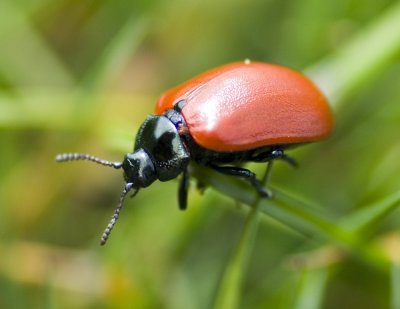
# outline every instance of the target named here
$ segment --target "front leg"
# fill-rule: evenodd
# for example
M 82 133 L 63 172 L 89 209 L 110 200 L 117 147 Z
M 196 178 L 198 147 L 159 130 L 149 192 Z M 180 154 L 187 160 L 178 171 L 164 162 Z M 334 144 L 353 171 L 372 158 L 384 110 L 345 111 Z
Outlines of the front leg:
M 187 201 L 189 184 L 189 180 L 188 169 L 186 168 L 183 172 L 179 187 L 178 194 L 179 209 L 181 210 L 185 210 L 187 207 Z
M 258 194 L 262 197 L 270 198 L 272 197 L 272 193 L 264 187 L 262 183 L 257 179 L 255 173 L 254 173 L 247 169 L 235 166 L 220 166 L 212 164 L 207 165 L 207 166 L 218 172 L 222 174 L 238 177 L 242 178 L 247 181 L 257 190 Z

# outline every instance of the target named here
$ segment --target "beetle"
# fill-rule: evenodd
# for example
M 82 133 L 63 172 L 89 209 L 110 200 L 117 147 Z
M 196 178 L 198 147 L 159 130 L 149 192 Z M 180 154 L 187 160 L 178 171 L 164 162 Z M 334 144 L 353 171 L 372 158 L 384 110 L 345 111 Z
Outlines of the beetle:
M 298 145 L 321 140 L 330 135 L 333 127 L 333 116 L 326 99 L 313 83 L 305 76 L 288 68 L 276 65 L 246 60 L 221 66 L 206 72 L 164 93 L 157 102 L 154 115 L 149 115 L 138 131 L 133 152 L 126 154 L 122 162 L 111 162 L 87 154 L 73 153 L 60 154 L 55 159 L 60 162 L 79 160 L 86 160 L 123 170 L 126 183 L 115 211 L 101 238 L 101 245 L 105 244 L 119 216 L 126 195 L 131 191 L 135 194 L 142 188 L 149 187 L 155 180 L 166 181 L 181 176 L 178 194 L 179 209 L 186 209 L 189 179 L 188 166 L 191 161 L 220 173 L 241 178 L 250 183 L 262 198 L 271 196 L 253 172 L 241 166 L 245 162 L 266 162 L 280 158 L 294 165 L 295 161 L 284 152 L 287 148 Z

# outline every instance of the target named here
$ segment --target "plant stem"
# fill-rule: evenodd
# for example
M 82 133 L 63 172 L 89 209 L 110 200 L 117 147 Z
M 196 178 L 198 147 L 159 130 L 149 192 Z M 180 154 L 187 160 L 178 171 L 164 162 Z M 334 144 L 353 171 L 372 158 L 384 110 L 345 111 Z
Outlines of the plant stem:
M 259 219 L 260 197 L 258 196 L 252 206 L 245 223 L 238 245 L 224 272 L 216 299 L 214 309 L 234 309 L 239 307 L 241 296 L 241 288 L 244 276 L 254 244 L 258 228 Z M 262 180 L 264 187 L 270 178 L 273 162 L 271 160 L 268 164 Z

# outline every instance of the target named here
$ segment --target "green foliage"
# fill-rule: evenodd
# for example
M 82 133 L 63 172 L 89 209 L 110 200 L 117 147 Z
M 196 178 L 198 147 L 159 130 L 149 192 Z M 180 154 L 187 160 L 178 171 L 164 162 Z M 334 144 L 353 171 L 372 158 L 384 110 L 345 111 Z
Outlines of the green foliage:
M 0 308 L 7 308 L 284 308 L 400 308 L 400 177 L 399 145 L 400 117 L 400 3 L 396 1 L 277 1 L 182 1 L 54 1 L 2 0 L 0 4 L 0 180 Z M 157 183 L 126 203 L 121 218 L 106 247 L 99 247 L 98 242 L 123 186 L 121 174 L 83 162 L 64 166 L 54 164 L 54 155 L 59 152 L 79 151 L 117 160 L 132 147 L 135 132 L 147 114 L 151 113 L 160 92 L 214 66 L 246 58 L 282 64 L 305 72 L 324 90 L 336 114 L 336 131 L 329 140 L 295 149 L 290 153 L 301 163 L 297 170 L 276 161 L 270 183 L 275 199 L 260 200 L 246 183 L 193 166 L 193 179 L 188 211 L 179 213 L 176 203 L 177 182 Z M 202 195 L 195 188 L 195 178 L 209 186 Z M 265 166 L 253 164 L 252 168 L 261 174 Z

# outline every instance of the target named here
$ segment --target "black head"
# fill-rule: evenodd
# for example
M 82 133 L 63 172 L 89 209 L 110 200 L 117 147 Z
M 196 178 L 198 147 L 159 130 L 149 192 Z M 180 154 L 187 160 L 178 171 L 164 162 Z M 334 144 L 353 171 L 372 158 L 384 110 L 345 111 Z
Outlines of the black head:
M 56 157 L 56 161 L 63 162 L 81 160 L 91 161 L 106 166 L 114 167 L 116 169 L 123 169 L 126 183 L 122 193 L 117 207 L 101 238 L 101 245 L 105 244 L 118 218 L 123 205 L 124 200 L 128 193 L 133 190 L 132 196 L 136 195 L 140 188 L 148 187 L 157 179 L 164 181 L 172 179 L 176 177 L 185 170 L 189 162 L 189 157 L 181 140 L 174 123 L 169 119 L 163 116 L 150 116 L 143 124 L 138 132 L 136 140 L 135 151 L 127 154 L 124 158 L 123 162 L 113 162 L 101 159 L 87 154 L 73 153 L 60 154 Z
M 139 149 L 133 153 L 129 153 L 126 155 L 122 164 L 122 168 L 124 171 L 124 176 L 126 183 L 132 183 L 134 188 L 148 187 L 150 185 L 157 179 L 156 171 L 153 163 L 148 154 L 143 149 Z

